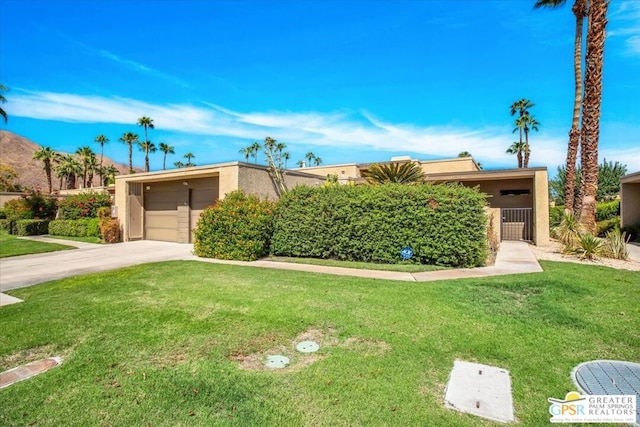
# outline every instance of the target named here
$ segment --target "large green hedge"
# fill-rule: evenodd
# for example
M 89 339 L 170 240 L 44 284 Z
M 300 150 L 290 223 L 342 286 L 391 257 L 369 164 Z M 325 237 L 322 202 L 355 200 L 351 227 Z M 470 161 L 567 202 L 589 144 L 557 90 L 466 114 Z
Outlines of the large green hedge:
M 53 236 L 88 237 L 101 237 L 100 226 L 99 227 L 100 219 L 98 218 L 83 218 L 85 219 L 69 220 L 54 220 L 49 223 L 49 234 Z
M 485 212 L 486 196 L 477 190 L 457 185 L 407 185 L 389 184 L 377 186 L 328 186 L 317 188 L 301 186 L 287 193 L 279 200 L 274 221 L 274 230 L 271 241 L 271 252 L 275 255 L 328 258 L 347 260 L 389 263 L 401 262 L 400 250 L 407 245 L 413 249 L 415 263 L 467 267 L 483 265 L 487 257 L 487 220 Z
M 204 210 L 201 215 L 194 232 L 194 251 L 197 256 L 223 259 L 244 260 L 254 260 L 268 254 L 272 227 L 273 209 L 273 203 L 266 200 L 261 200 L 255 196 L 245 194 L 241 191 L 237 190 L 226 195 L 224 199 L 216 201 L 215 205 Z
M 48 228 L 49 220 L 35 219 L 25 219 L 21 220 L 15 220 L 15 228 L 13 234 L 20 236 L 28 236 L 43 235 L 48 233 Z

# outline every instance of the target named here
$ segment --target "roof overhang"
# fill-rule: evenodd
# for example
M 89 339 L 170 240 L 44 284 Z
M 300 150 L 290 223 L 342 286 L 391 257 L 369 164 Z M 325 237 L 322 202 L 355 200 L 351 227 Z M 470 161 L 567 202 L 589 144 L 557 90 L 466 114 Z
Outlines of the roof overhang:
M 505 180 L 524 179 L 529 178 L 533 179 L 537 173 L 542 172 L 547 173 L 547 167 L 539 167 L 537 168 L 525 168 L 498 170 L 486 170 L 466 172 L 429 173 L 426 176 L 425 180 L 428 181 L 444 182 L 451 181 L 488 181 Z
M 621 184 L 627 184 L 640 183 L 640 171 L 633 173 L 624 176 L 620 179 Z

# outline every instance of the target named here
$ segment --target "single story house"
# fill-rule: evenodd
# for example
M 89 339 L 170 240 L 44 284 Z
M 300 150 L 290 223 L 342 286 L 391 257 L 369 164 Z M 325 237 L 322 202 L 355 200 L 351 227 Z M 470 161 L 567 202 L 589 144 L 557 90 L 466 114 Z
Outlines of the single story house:
M 620 223 L 621 227 L 631 226 L 640 223 L 640 171 L 626 175 L 621 178 L 620 201 Z
M 277 193 L 266 166 L 240 162 L 231 162 L 204 166 L 117 176 L 115 186 L 115 202 L 114 215 L 118 217 L 122 226 L 124 241 L 141 239 L 170 241 L 188 243 L 193 241 L 193 230 L 203 209 L 228 193 L 238 189 L 262 197 L 277 198 Z M 527 240 L 543 246 L 549 242 L 549 216 L 548 181 L 546 168 L 515 169 L 483 171 L 471 157 L 451 159 L 420 161 L 404 156 L 392 158 L 388 163 L 414 161 L 420 166 L 429 182 L 459 182 L 467 186 L 478 187 L 489 196 L 488 201 L 495 220 L 493 225 L 499 230 L 501 240 Z M 327 175 L 337 175 L 340 183 L 365 183 L 362 173 L 372 163 L 347 163 L 335 165 L 327 165 L 289 169 L 284 173 L 288 188 L 303 184 L 315 186 L 324 183 Z

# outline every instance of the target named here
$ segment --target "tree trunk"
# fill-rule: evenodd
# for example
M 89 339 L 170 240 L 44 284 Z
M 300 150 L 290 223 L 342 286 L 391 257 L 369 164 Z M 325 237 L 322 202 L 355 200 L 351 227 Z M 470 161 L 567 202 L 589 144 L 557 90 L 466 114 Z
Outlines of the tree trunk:
M 129 153 L 128 151 L 129 159 L 128 157 L 129 163 L 129 172 L 130 174 L 133 173 L 132 160 L 132 145 L 133 144 L 129 143 Z
M 525 126 L 524 132 L 525 136 L 524 157 L 523 164 L 522 168 L 528 168 L 530 153 L 529 145 L 528 140 L 528 136 L 529 130 Z
M 589 11 L 589 23 L 587 37 L 587 47 L 585 81 L 585 90 L 583 106 L 582 122 L 581 161 L 582 169 L 581 192 L 582 204 L 581 202 L 580 223 L 587 232 L 594 233 L 596 228 L 595 219 L 598 172 L 598 150 L 602 89 L 602 75 L 605 37 L 605 29 L 607 22 L 606 16 L 608 5 L 608 0 L 591 0 Z
M 582 102 L 582 41 L 583 25 L 586 14 L 586 4 L 585 0 L 576 0 L 573 6 L 572 10 L 576 18 L 576 26 L 574 46 L 574 71 L 575 89 L 572 125 L 569 135 L 569 140 L 567 153 L 566 168 L 565 207 L 565 214 L 572 214 L 576 211 L 574 206 L 577 151 L 580 143 L 580 109 Z
M 46 177 L 47 177 L 48 189 L 49 194 L 52 194 L 53 190 L 52 189 L 52 177 L 51 168 L 50 166 L 45 169 Z
M 518 168 L 522 168 L 523 166 L 523 160 L 522 151 L 520 150 L 518 150 L 517 155 Z

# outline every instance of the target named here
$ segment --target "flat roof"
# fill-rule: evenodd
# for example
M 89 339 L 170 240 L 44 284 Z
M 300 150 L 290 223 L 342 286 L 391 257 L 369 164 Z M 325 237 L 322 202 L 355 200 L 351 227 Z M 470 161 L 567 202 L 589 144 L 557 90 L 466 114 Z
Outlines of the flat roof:
M 621 183 L 640 183 L 640 171 L 638 171 L 621 177 Z

